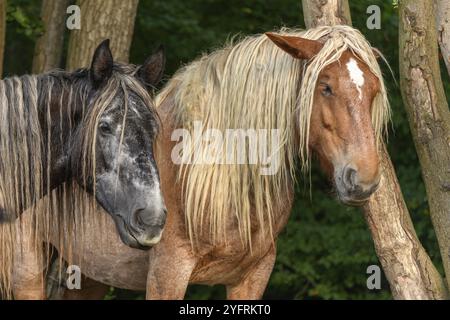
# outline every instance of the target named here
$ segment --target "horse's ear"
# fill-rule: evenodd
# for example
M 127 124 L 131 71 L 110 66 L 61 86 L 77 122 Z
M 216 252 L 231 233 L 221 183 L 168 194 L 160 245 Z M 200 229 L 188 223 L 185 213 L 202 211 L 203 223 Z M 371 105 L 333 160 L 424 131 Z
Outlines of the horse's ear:
M 165 64 L 166 60 L 165 55 L 165 51 L 163 46 L 160 46 L 155 53 L 148 57 L 144 63 L 137 71 L 137 76 L 140 81 L 148 88 L 154 88 L 158 84 L 162 77 L 164 72 Z
M 90 72 L 90 76 L 93 83 L 94 87 L 98 88 L 100 86 L 104 83 L 111 77 L 113 69 L 113 57 L 109 45 L 111 40 L 107 39 L 100 43 L 100 45 L 96 48 L 91 65 Z
M 295 58 L 300 59 L 310 59 L 319 53 L 323 46 L 321 42 L 317 41 L 294 36 L 284 36 L 268 32 L 267 31 L 266 36 L 280 48 Z

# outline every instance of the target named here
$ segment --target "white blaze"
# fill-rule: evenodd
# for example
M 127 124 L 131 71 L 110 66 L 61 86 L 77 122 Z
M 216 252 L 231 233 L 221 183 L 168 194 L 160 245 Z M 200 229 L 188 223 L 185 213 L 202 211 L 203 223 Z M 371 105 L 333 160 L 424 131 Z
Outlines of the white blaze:
M 356 86 L 359 94 L 359 98 L 361 101 L 362 97 L 362 91 L 361 89 L 364 84 L 364 78 L 363 73 L 355 60 L 352 57 L 346 65 L 349 72 L 350 77 L 352 81 Z

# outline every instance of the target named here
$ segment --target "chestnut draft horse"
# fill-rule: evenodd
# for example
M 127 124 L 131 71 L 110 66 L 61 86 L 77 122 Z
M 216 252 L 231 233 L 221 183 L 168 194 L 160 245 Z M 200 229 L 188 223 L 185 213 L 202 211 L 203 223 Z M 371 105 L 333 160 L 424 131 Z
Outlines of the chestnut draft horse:
M 315 154 L 334 184 L 339 200 L 348 205 L 361 205 L 377 188 L 381 178 L 378 148 L 390 116 L 390 109 L 382 76 L 374 51 L 359 31 L 347 26 L 323 26 L 304 31 L 283 29 L 278 32 L 252 36 L 205 56 L 181 69 L 169 82 L 157 98 L 157 109 L 163 125 L 156 156 L 161 175 L 161 184 L 168 211 L 167 221 L 161 241 L 146 254 L 124 246 L 114 233 L 111 220 L 100 231 L 88 226 L 86 236 L 90 245 L 80 257 L 83 273 L 90 278 L 108 285 L 137 290 L 146 289 L 147 299 L 183 299 L 188 284 L 226 285 L 228 299 L 257 299 L 262 297 L 276 259 L 276 239 L 288 220 L 293 200 L 294 172 L 299 165 L 307 171 L 311 154 Z M 259 133 L 276 129 L 277 134 L 259 140 L 254 149 L 250 142 L 240 145 L 215 138 L 230 129 L 253 129 Z M 272 147 L 268 158 L 276 170 L 266 172 L 268 162 L 252 162 L 251 149 L 243 158 L 237 159 L 243 147 L 260 151 L 265 142 Z M 83 291 L 67 291 L 67 298 L 83 297 Z M 99 233 L 110 235 L 106 243 L 98 240 Z M 224 161 L 223 152 L 228 156 Z

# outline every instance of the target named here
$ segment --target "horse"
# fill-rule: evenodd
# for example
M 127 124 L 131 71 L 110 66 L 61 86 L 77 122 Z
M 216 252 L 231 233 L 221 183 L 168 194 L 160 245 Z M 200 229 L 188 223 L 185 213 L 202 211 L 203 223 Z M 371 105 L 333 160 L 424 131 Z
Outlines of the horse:
M 162 240 L 147 253 L 126 247 L 109 231 L 113 226 L 110 218 L 101 231 L 89 224 L 87 254 L 79 256 L 83 266 L 82 271 L 87 277 L 107 285 L 136 290 L 146 289 L 147 299 L 182 299 L 189 284 L 226 285 L 228 299 L 258 299 L 262 297 L 276 259 L 276 239 L 288 222 L 294 194 L 295 174 L 299 167 L 306 173 L 309 169 L 312 156 L 316 157 L 334 187 L 338 200 L 349 205 L 362 205 L 379 186 L 381 179 L 379 149 L 390 118 L 390 108 L 382 74 L 376 58 L 382 56 L 378 50 L 373 49 L 361 33 L 351 26 L 319 26 L 306 30 L 284 29 L 264 34 L 250 36 L 202 57 L 179 70 L 156 97 L 156 109 L 163 124 L 156 155 L 164 198 L 169 212 Z M 245 143 L 237 144 L 237 140 L 220 143 L 216 135 L 230 129 L 278 130 L 276 134 L 251 145 L 248 133 Z M 273 161 L 275 170 L 266 171 L 268 162 L 252 163 L 250 153 L 239 159 L 241 148 L 256 149 L 267 144 L 272 147 L 267 158 Z M 66 291 L 66 298 L 83 296 L 83 291 Z M 100 242 L 99 233 L 109 234 L 106 242 Z M 98 283 L 98 299 L 104 293 L 104 287 Z
M 149 105 L 150 98 L 145 87 L 162 75 L 161 65 L 155 65 L 156 60 L 161 61 L 163 53 L 159 53 L 139 70 L 128 70 L 123 66 L 114 63 L 107 39 L 99 45 L 94 54 L 90 70 L 83 69 L 70 73 L 58 71 L 42 75 L 17 77 L 2 80 L 0 84 L 1 108 L 0 140 L 2 153 L 0 160 L 0 192 L 2 196 L 2 206 L 3 218 L 16 215 L 65 182 L 75 180 L 89 192 L 94 194 L 99 204 L 115 218 L 117 226 L 124 242 L 136 246 L 155 243 L 160 235 L 165 218 L 165 207 L 159 191 L 159 178 L 152 152 L 152 147 L 158 128 L 157 118 Z M 136 72 L 141 78 L 140 82 L 129 73 Z
M 74 227 L 95 211 L 97 202 L 113 219 L 121 239 L 125 244 L 135 248 L 147 249 L 159 241 L 166 218 L 166 209 L 160 187 L 159 173 L 154 156 L 154 142 L 160 129 L 160 124 L 149 92 L 162 78 L 165 58 L 162 47 L 139 67 L 114 62 L 108 40 L 104 40 L 95 50 L 90 68 L 85 68 L 70 72 L 57 70 L 45 74 L 8 78 L 0 82 L 0 196 L 3 218 L 12 220 L 2 225 L 0 236 L 1 259 L 2 263 L 0 277 L 7 283 L 15 247 L 19 238 L 40 236 L 47 240 L 51 233 L 59 232 L 59 238 L 66 229 L 52 229 L 56 223 L 50 219 L 55 217 L 61 223 Z M 67 202 L 67 192 L 74 183 L 80 186 L 86 191 Z M 29 211 L 30 223 L 22 223 L 22 216 L 15 220 L 25 210 Z M 57 208 L 63 212 L 57 218 L 50 214 Z M 2 285 L 0 289 L 9 289 L 8 285 Z M 85 195 L 93 195 L 92 200 L 87 199 Z

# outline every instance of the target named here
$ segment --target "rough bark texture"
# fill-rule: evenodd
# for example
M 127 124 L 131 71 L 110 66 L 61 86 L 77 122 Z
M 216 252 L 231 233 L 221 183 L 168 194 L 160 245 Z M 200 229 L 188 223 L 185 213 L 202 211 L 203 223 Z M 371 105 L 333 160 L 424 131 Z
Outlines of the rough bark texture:
M 339 0 L 303 0 L 302 3 L 304 15 L 305 23 L 308 29 L 310 28 L 322 25 L 334 25 L 343 24 L 352 25 L 350 12 L 349 5 L 347 0 L 343 1 Z
M 450 1 L 446 0 L 435 0 L 436 20 L 438 35 L 438 39 L 444 61 L 449 75 L 450 75 Z
M 2 78 L 3 72 L 3 66 L 5 43 L 6 23 L 6 0 L 0 0 L 0 78 Z
M 448 296 L 445 284 L 418 239 L 395 174 L 395 170 L 383 145 L 381 162 L 383 173 L 381 187 L 364 207 L 364 213 L 374 241 L 376 251 L 391 289 L 392 294 L 395 299 L 444 299 Z
M 437 35 L 433 5 L 432 1 L 404 0 L 400 2 L 400 19 L 399 23 L 400 47 L 400 83 L 403 98 L 420 163 L 427 193 L 431 217 L 439 244 L 447 280 L 447 285 L 450 285 L 450 114 L 443 87 L 439 69 Z
M 378 190 L 370 199 L 364 207 L 365 216 L 374 241 L 376 251 L 390 286 L 394 299 L 443 299 L 447 297 L 447 291 L 443 281 L 415 234 L 414 227 L 410 218 L 408 210 L 404 202 L 400 187 L 392 164 L 384 146 L 381 149 L 382 168 L 383 172 L 382 181 Z M 327 7 L 321 4 L 327 1 L 318 1 L 304 0 L 303 4 L 306 28 L 327 24 L 336 24 L 351 20 L 348 1 L 332 1 L 338 3 L 333 6 Z M 341 18 L 324 19 L 323 17 L 331 16 L 337 11 Z M 332 10 L 327 14 L 321 14 L 316 10 Z
M 36 43 L 33 61 L 33 73 L 37 74 L 60 67 L 62 53 L 65 28 L 66 10 L 71 0 L 43 0 L 42 4 L 41 15 L 45 31 Z
M 116 61 L 128 62 L 129 56 L 129 51 L 132 39 L 137 8 L 138 0 L 78 0 L 77 3 L 80 7 L 81 11 L 81 29 L 72 31 L 70 36 L 69 45 L 69 51 L 67 61 L 67 70 L 73 70 L 77 68 L 89 66 L 94 51 L 100 42 L 106 39 L 110 39 L 113 56 Z

